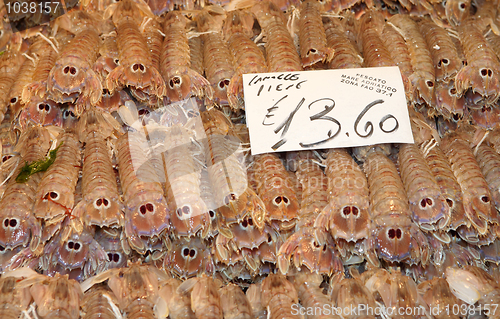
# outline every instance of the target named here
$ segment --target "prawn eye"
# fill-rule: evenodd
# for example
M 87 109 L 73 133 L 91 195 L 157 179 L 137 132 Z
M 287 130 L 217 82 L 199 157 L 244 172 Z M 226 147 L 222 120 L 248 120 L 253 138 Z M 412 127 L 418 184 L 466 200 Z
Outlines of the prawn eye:
M 174 89 L 176 87 L 180 87 L 182 83 L 181 78 L 177 76 L 176 76 L 172 78 L 171 78 L 169 82 L 169 85 L 171 89 Z
M 313 48 L 309 49 L 306 55 L 306 56 L 310 56 L 308 55 L 313 54 L 317 52 L 317 50 Z
M 3 224 L 4 228 L 12 228 L 16 229 L 20 224 L 17 218 L 10 218 L 12 219 L 5 218 Z
M 402 235 L 402 231 L 398 228 L 396 229 L 392 229 L 391 227 L 388 232 L 388 237 L 391 239 L 401 239 Z
M 145 72 L 145 66 L 141 63 L 136 63 L 134 64 L 133 64 L 131 68 L 132 68 L 133 72 L 137 72 L 139 71 L 143 73 Z
M 50 110 L 50 105 L 49 105 L 45 103 L 42 103 L 38 104 L 38 107 L 39 111 L 46 112 L 48 113 Z

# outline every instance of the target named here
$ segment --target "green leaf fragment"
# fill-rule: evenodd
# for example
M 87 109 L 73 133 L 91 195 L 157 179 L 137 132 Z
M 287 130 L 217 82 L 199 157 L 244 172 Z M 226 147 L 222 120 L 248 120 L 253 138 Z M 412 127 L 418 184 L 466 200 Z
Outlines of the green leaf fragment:
M 63 143 L 62 141 L 56 149 L 50 151 L 48 157 L 31 163 L 26 162 L 24 166 L 21 168 L 20 172 L 16 178 L 16 183 L 24 183 L 28 181 L 30 176 L 36 173 L 46 171 L 54 162 L 56 158 L 58 149 L 60 148 Z

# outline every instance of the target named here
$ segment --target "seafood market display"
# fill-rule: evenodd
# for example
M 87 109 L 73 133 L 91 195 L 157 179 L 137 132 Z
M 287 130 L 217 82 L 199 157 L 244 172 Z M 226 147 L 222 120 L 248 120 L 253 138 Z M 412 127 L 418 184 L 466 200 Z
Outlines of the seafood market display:
M 500 0 L 118 0 L 65 1 L 50 21 L 40 15 L 8 11 L 18 7 L 38 8 L 38 1 L 0 0 L 0 318 L 25 318 L 131 318 L 240 318 L 331 318 L 500 318 Z M 414 144 L 385 144 L 252 155 L 246 115 L 254 106 L 245 104 L 243 74 L 377 67 L 399 67 L 413 134 Z

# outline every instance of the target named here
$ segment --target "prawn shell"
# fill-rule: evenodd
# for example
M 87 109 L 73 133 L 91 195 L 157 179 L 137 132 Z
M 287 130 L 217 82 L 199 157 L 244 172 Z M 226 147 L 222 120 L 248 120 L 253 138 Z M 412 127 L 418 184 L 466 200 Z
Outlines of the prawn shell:
M 151 237 L 158 236 L 164 231 L 168 229 L 169 219 L 169 211 L 163 195 L 163 190 L 153 165 L 152 161 L 147 161 L 136 170 L 133 166 L 138 164 L 137 161 L 144 161 L 144 154 L 141 147 L 143 147 L 140 136 L 128 133 L 123 135 L 118 139 L 117 148 L 117 158 L 121 183 L 125 201 L 125 231 L 131 245 L 140 251 L 145 253 L 145 247 L 139 236 Z
M 21 99 L 23 89 L 31 82 L 34 72 L 35 72 L 36 62 L 31 59 L 26 58 L 21 66 L 17 75 L 17 79 L 12 86 L 9 93 L 9 101 L 11 113 L 16 117 L 23 108 L 24 104 Z M 41 48 L 40 42 L 35 42 L 31 47 L 31 52 L 36 52 L 33 51 Z
M 470 0 L 450 0 L 452 1 L 447 1 L 445 5 L 445 9 L 446 17 L 449 23 L 453 26 L 459 25 L 464 21 L 471 15 L 472 1 Z
M 491 263 L 500 264 L 500 242 L 497 238 L 496 240 L 489 244 L 484 246 L 481 246 L 480 251 L 482 258 L 486 261 Z
M 63 274 L 68 272 L 68 270 L 83 269 L 86 263 L 89 262 L 90 245 L 93 239 L 92 238 L 93 234 L 86 232 L 82 232 L 82 234 L 77 234 L 76 232 L 72 232 L 68 239 L 63 241 L 61 237 L 57 238 L 57 240 L 61 240 L 58 244 L 53 253 L 51 263 L 58 263 L 55 268 L 53 264 L 49 266 L 48 273 L 55 273 L 59 264 L 63 269 L 56 272 Z
M 117 44 L 119 51 L 119 60 L 120 65 L 111 71 L 106 78 L 106 87 L 113 93 L 115 89 L 121 85 L 128 86 L 142 90 L 146 93 L 161 98 L 166 94 L 165 84 L 159 72 L 152 64 L 150 56 L 146 42 L 135 23 L 128 18 L 122 20 L 117 27 Z
M 261 296 L 262 306 L 268 309 L 268 318 L 276 319 L 279 318 L 299 318 L 298 314 L 296 315 L 290 314 L 289 310 L 293 305 L 298 303 L 298 294 L 293 284 L 287 280 L 285 276 L 276 274 L 271 274 L 262 281 L 261 292 Z
M 371 223 L 369 204 L 369 195 L 368 184 L 365 176 L 361 169 L 352 158 L 345 150 L 340 149 L 329 151 L 326 161 L 326 173 L 328 177 L 328 190 L 330 194 L 330 200 L 328 205 L 322 210 L 329 220 L 327 226 L 334 239 L 341 238 L 348 241 L 356 241 L 363 238 L 367 238 Z
M 357 50 L 352 44 L 345 34 L 344 29 L 339 19 L 323 17 L 323 26 L 325 30 L 326 38 L 328 47 L 331 47 L 335 52 L 332 59 L 329 64 L 330 69 L 358 68 L 362 67 L 363 59 Z
M 177 290 L 179 293 L 186 294 L 190 291 L 191 299 L 191 308 L 197 318 L 204 316 L 206 318 L 221 319 L 223 318 L 223 314 L 221 306 L 220 296 L 218 290 L 221 283 L 206 275 L 201 276 L 203 277 L 192 278 L 182 283 Z
M 126 313 L 128 318 L 140 318 L 139 314 L 146 318 L 154 318 L 154 312 L 153 307 L 158 294 L 159 287 L 157 274 L 147 265 L 133 264 L 127 268 L 123 268 L 108 279 L 108 285 L 115 295 L 118 301 L 119 308 Z
M 210 250 L 202 239 L 198 237 L 195 237 L 188 240 L 182 238 L 176 241 L 175 242 L 172 248 L 167 254 L 164 261 L 164 267 L 177 277 L 183 279 L 187 279 L 196 276 L 200 269 L 210 272 L 212 272 L 214 267 Z
M 254 222 L 261 230 L 264 226 L 266 209 L 264 204 L 260 198 L 250 187 L 248 183 L 247 171 L 244 164 L 244 160 L 241 156 L 240 147 L 241 142 L 233 130 L 232 124 L 221 111 L 213 109 L 201 114 L 207 139 L 204 147 L 208 173 L 214 191 L 215 199 L 215 203 L 219 208 L 219 212 L 222 223 L 229 224 L 242 221 L 247 215 L 251 215 Z
M 80 309 L 80 301 L 83 297 L 83 293 L 78 282 L 72 279 L 69 279 L 67 275 L 56 274 L 53 278 L 47 276 L 42 282 L 36 283 L 30 287 L 30 292 L 34 300 L 38 306 L 37 311 L 38 315 L 42 317 L 55 317 L 60 316 L 68 318 L 78 318 Z
M 89 98 L 94 105 L 100 101 L 102 89 L 102 84 L 96 73 L 92 69 L 93 64 L 97 58 L 100 41 L 99 35 L 95 29 L 89 28 L 76 35 L 68 45 L 64 48 L 54 66 L 50 72 L 47 81 L 47 89 L 50 96 L 53 100 L 60 103 L 69 102 L 73 102 L 80 93 L 84 98 Z
M 408 200 L 404 191 L 404 186 L 401 180 L 394 164 L 379 150 L 369 152 L 363 167 L 367 176 L 370 192 L 370 205 L 374 220 L 374 226 L 371 231 L 372 233 L 369 243 L 371 247 L 374 247 L 379 256 L 386 260 L 391 261 L 406 262 L 412 264 L 419 262 L 425 265 L 428 261 L 428 244 L 426 238 L 417 227 L 410 219 L 410 209 L 408 205 Z
M 54 163 L 48 168 L 38 186 L 37 193 L 37 198 L 33 210 L 36 217 L 48 220 L 55 219 L 71 210 L 74 205 L 74 193 L 78 179 L 78 175 L 81 161 L 81 146 L 76 136 L 73 132 L 67 132 L 60 140 L 61 145 L 57 151 Z
M 299 205 L 298 200 L 293 189 L 287 185 L 288 174 L 285 169 L 280 159 L 274 154 L 264 154 L 255 156 L 254 162 L 255 172 L 255 179 L 260 182 L 257 187 L 259 195 L 265 205 L 268 214 L 267 219 L 277 221 L 286 229 L 293 227 L 298 217 Z
M 311 66 L 319 62 L 329 63 L 332 59 L 335 51 L 331 48 L 327 46 L 326 36 L 321 19 L 321 4 L 314 0 L 303 1 L 300 8 L 299 36 L 300 44 L 299 43 L 301 60 L 303 68 Z
M 5 277 L 0 280 L 0 314 L 5 318 L 18 318 L 21 316 L 22 312 L 27 310 L 32 298 L 29 291 L 29 287 L 22 288 L 18 283 L 20 279 L 13 276 L 14 277 Z
M 342 262 L 339 257 L 338 251 L 335 248 L 333 241 L 329 240 L 322 244 L 317 242 L 314 231 L 312 228 L 306 228 L 296 232 L 286 240 L 284 244 L 279 248 L 278 257 L 278 264 L 280 271 L 284 274 L 288 272 L 288 264 L 291 257 L 296 269 L 300 269 L 304 266 L 312 273 L 326 274 L 330 275 L 341 271 L 343 267 Z
M 463 195 L 460 187 L 454 175 L 449 162 L 445 155 L 438 146 L 429 151 L 425 157 L 426 161 L 430 168 L 450 208 L 451 212 L 451 216 L 449 224 L 450 229 L 456 230 L 459 227 L 463 225 L 470 226 L 470 222 L 466 215 L 463 203 Z
M 306 308 L 313 309 L 317 307 L 322 307 L 322 305 L 331 303 L 329 296 L 325 295 L 320 287 L 323 277 L 318 274 L 314 274 L 302 273 L 292 277 L 292 281 L 298 293 L 298 296 L 301 302 Z M 330 315 L 326 314 L 319 314 L 311 316 L 312 319 L 336 319 L 339 317 L 332 314 Z
M 299 71 L 303 70 L 299 55 L 296 49 L 292 38 L 285 25 L 285 18 L 280 10 L 272 3 L 268 1 L 263 1 L 253 6 L 251 10 L 256 16 L 258 21 L 262 28 L 266 39 L 265 47 L 266 49 L 266 58 L 268 65 L 268 72 L 276 72 Z
M 231 319 L 249 319 L 254 318 L 251 306 L 249 301 L 241 288 L 237 285 L 233 284 L 228 285 L 223 287 L 219 291 L 224 318 Z
M 171 11 L 165 16 L 163 33 L 165 34 L 160 57 L 160 71 L 166 85 L 166 94 L 169 101 L 174 102 L 179 101 L 194 95 L 200 97 L 206 96 L 210 100 L 213 95 L 213 90 L 210 85 L 210 82 L 198 73 L 190 68 L 190 50 L 186 30 L 187 20 L 179 11 Z
M 163 196 L 159 195 L 154 196 L 153 194 L 143 193 L 138 193 L 132 201 L 127 201 L 127 206 L 125 212 L 125 217 L 129 222 L 130 227 L 140 236 L 149 236 L 158 235 L 165 230 L 168 229 L 168 210 Z M 149 211 L 146 207 L 146 213 L 144 213 L 143 207 L 148 204 L 153 204 L 153 211 Z
M 410 78 L 412 84 L 416 89 L 418 96 L 428 104 L 431 104 L 434 98 L 435 75 L 435 71 L 432 59 L 426 41 L 420 32 L 417 24 L 408 16 L 399 14 L 391 17 L 388 21 L 401 30 L 406 42 L 412 65 L 414 72 Z
M 414 72 L 409 51 L 403 36 L 400 34 L 399 30 L 396 30 L 393 25 L 386 23 L 382 31 L 381 39 L 384 44 L 389 52 L 394 62 L 399 68 L 402 75 L 403 80 L 405 88 L 406 95 L 411 99 L 413 98 L 414 90 L 413 84 L 409 80 L 413 73 Z
M 492 197 L 487 183 L 482 174 L 479 166 L 467 142 L 459 137 L 455 134 L 451 134 L 443 140 L 440 146 L 442 147 L 450 161 L 452 169 L 463 192 L 463 201 L 466 214 L 474 227 L 483 236 L 487 231 L 488 223 L 498 223 L 497 214 L 491 202 Z
M 250 216 L 248 216 L 240 222 L 229 225 L 229 229 L 232 234 L 234 243 L 237 249 L 241 249 L 244 248 L 249 249 L 253 249 L 257 248 L 263 244 L 264 242 L 268 241 L 268 237 L 272 234 L 272 229 L 266 227 L 262 230 L 257 227 Z
M 0 121 L 3 121 L 6 112 L 9 105 L 9 93 L 11 89 L 14 85 L 16 80 L 16 77 L 25 59 L 21 54 L 12 50 L 8 51 L 0 57 L 0 95 Z
M 459 94 L 464 94 L 470 88 L 473 93 L 477 93 L 481 95 L 486 103 L 493 103 L 499 98 L 500 83 L 499 79 L 500 73 L 500 65 L 496 56 L 492 49 L 488 46 L 487 42 L 482 33 L 476 26 L 473 21 L 467 20 L 458 27 L 459 36 L 467 61 L 467 65 L 462 68 L 456 76 L 455 81 L 456 89 Z
M 440 189 L 424 159 L 417 147 L 413 144 L 403 144 L 400 148 L 398 156 L 400 171 L 409 199 L 411 209 L 413 214 L 412 218 L 422 229 L 429 230 L 442 229 L 446 227 L 450 219 L 450 211 L 445 199 L 441 194 Z
M 436 81 L 448 81 L 453 80 L 457 73 L 462 67 L 462 61 L 458 55 L 458 53 L 454 43 L 445 29 L 427 20 L 423 20 L 419 22 L 420 30 L 426 41 L 433 60 L 433 63 L 435 67 Z
M 0 203 L 0 218 L 2 222 L 2 226 L 0 229 L 0 245 L 6 249 L 13 249 L 19 246 L 26 246 L 30 239 L 30 235 L 33 235 L 31 246 L 34 251 L 38 246 L 41 235 L 41 227 L 32 212 L 32 207 L 36 197 L 36 189 L 42 177 L 42 173 L 37 173 L 29 177 L 28 181 L 24 183 L 17 183 L 14 177 L 8 183 Z M 49 148 L 50 137 L 47 130 L 38 126 L 31 126 L 22 134 L 15 149 L 20 152 L 22 162 L 31 162 L 43 159 Z M 15 177 L 22 170 L 20 165 L 14 174 Z
M 470 116 L 473 124 L 480 127 L 487 129 L 492 129 L 497 126 L 500 122 L 500 111 L 496 105 L 491 105 L 487 104 L 478 109 L 470 107 L 466 109 L 466 115 Z
M 167 130 L 164 140 L 164 146 L 167 151 L 162 153 L 164 159 L 166 170 L 165 177 L 167 181 L 166 193 L 168 201 L 175 213 L 171 215 L 170 221 L 172 228 L 176 236 L 193 236 L 201 230 L 207 229 L 208 231 L 210 218 L 208 214 L 208 209 L 201 197 L 200 182 L 201 174 L 193 157 L 194 155 L 193 150 L 190 149 L 191 141 L 195 134 L 194 132 L 183 127 L 178 126 L 174 126 Z
M 341 277 L 335 281 L 331 283 L 332 288 L 331 295 L 332 302 L 338 307 L 342 309 L 346 309 L 346 307 L 351 307 L 352 305 L 365 304 L 370 306 L 372 305 L 376 306 L 376 302 L 372 294 L 368 289 L 363 283 L 360 278 L 343 278 Z M 361 315 L 367 316 L 366 318 L 373 318 L 369 316 L 368 317 L 368 313 L 361 312 Z M 333 277 L 334 279 L 339 276 L 339 275 Z
M 267 64 L 263 53 L 256 43 L 251 40 L 252 33 L 249 34 L 248 25 L 250 21 L 252 24 L 254 19 L 250 12 L 240 11 L 233 11 L 228 13 L 225 26 L 225 30 L 228 46 L 232 54 L 234 61 L 235 73 L 227 89 L 228 98 L 230 106 L 235 110 L 240 108 L 244 110 L 243 85 L 242 74 L 253 73 L 260 73 L 267 72 Z
M 19 115 L 19 123 L 22 128 L 27 126 L 29 122 L 32 122 L 44 126 L 53 125 L 58 126 L 62 126 L 61 110 L 55 102 L 48 100 L 44 100 L 37 96 L 33 96 L 32 98 L 26 105 Z
M 384 24 L 384 17 L 377 11 L 371 10 L 362 16 L 359 25 L 358 40 L 361 44 L 363 56 L 363 65 L 366 67 L 373 67 L 394 66 L 395 64 L 388 50 L 383 43 L 380 37 Z
M 203 74 L 204 73 L 203 64 L 203 43 L 201 37 L 195 37 L 188 39 L 188 40 L 190 55 L 190 68 L 192 69 L 199 74 Z
M 37 51 L 39 55 L 39 59 L 37 64 L 30 84 L 27 85 L 23 90 L 21 98 L 24 103 L 28 103 L 32 97 L 37 96 L 41 98 L 46 98 L 47 82 L 49 75 L 55 64 L 59 55 L 53 47 L 46 41 L 45 44 Z M 72 39 L 73 35 L 68 32 L 60 31 L 56 36 L 56 41 L 61 44 L 57 50 L 63 49 L 65 44 Z
M 177 288 L 179 287 L 182 282 L 177 279 L 172 278 L 161 284 L 162 287 L 159 292 L 160 296 L 166 301 L 168 308 L 169 312 L 169 316 L 173 319 L 194 319 L 196 318 L 192 310 L 191 311 L 190 299 L 188 296 L 182 295 L 177 292 Z
M 464 111 L 466 108 L 466 104 L 465 97 L 458 95 L 455 87 L 455 83 L 452 79 L 448 82 L 437 82 L 435 89 L 435 107 L 442 116 L 447 119 L 452 119 L 456 121 L 461 120 L 464 116 Z
M 425 302 L 431 307 L 435 307 L 439 305 L 444 305 L 444 308 L 451 306 L 458 303 L 458 301 L 452 293 L 448 284 L 444 278 L 433 278 L 432 280 L 424 282 L 419 284 L 418 287 L 419 292 L 424 291 L 426 292 L 421 294 Z M 450 318 L 448 313 L 447 315 L 444 309 L 439 311 L 439 313 L 434 317 L 441 319 Z M 455 319 L 459 319 L 459 316 L 452 316 L 451 318 Z
M 109 191 L 108 187 L 95 188 L 94 191 L 86 196 L 82 203 L 85 208 L 82 207 L 85 211 L 83 220 L 89 225 L 96 225 L 110 227 L 120 227 L 123 223 L 123 212 L 124 208 L 118 197 L 104 196 L 102 195 Z M 76 212 L 78 207 L 76 206 L 74 215 L 79 215 L 81 214 Z M 102 201 L 102 205 L 97 205 Z
M 111 134 L 113 130 L 112 126 L 97 112 L 91 111 L 87 111 L 82 117 L 78 127 L 80 139 L 85 142 L 84 158 L 82 174 L 82 192 L 84 200 L 75 209 L 75 215 L 81 216 L 87 225 L 92 225 L 116 227 L 123 224 L 123 205 L 118 196 L 118 188 L 111 160 L 108 146 L 106 144 L 105 137 Z
M 498 175 L 500 172 L 500 155 L 494 149 L 489 146 L 483 144 L 477 147 L 477 151 L 476 158 L 487 183 L 489 187 L 496 207 L 500 207 L 500 179 Z
M 211 31 L 213 32 L 201 35 L 203 42 L 203 58 L 205 74 L 213 89 L 214 93 L 214 101 L 221 106 L 228 105 L 227 90 L 235 71 L 233 63 L 233 58 L 225 41 L 222 34 L 218 28 L 218 22 L 216 18 L 211 16 L 212 15 L 208 12 L 203 12 L 196 18 L 198 23 L 198 30 L 201 32 L 206 32 Z
M 109 319 L 116 319 L 116 310 L 113 309 L 113 304 L 116 308 L 117 301 L 112 291 L 108 288 L 106 284 L 101 283 L 93 286 L 92 288 L 85 292 L 82 301 L 82 305 L 81 305 L 83 314 L 81 318 L 84 319 L 96 318 Z
M 159 68 L 160 58 L 160 52 L 162 45 L 163 41 L 163 37 L 161 33 L 161 28 L 159 19 L 155 17 L 148 21 L 144 29 L 143 34 L 146 40 L 148 47 L 153 67 L 157 69 Z
M 300 209 L 299 214 L 301 219 L 306 219 L 309 217 L 314 217 L 328 204 L 328 180 L 319 165 L 314 162 L 314 156 L 312 152 L 303 151 L 305 152 L 300 152 L 298 156 L 299 162 L 295 176 L 301 185 L 302 194 L 300 200 Z

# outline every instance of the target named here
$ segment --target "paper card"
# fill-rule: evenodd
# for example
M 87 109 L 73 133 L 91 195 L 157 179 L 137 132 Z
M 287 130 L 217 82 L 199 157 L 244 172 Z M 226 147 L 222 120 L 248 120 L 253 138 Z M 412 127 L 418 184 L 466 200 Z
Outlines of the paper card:
M 398 67 L 383 67 L 381 68 L 369 68 L 254 74 L 243 74 L 246 117 L 250 135 L 251 151 L 253 155 L 272 152 L 363 146 L 384 143 L 414 143 L 413 139 L 402 78 Z

